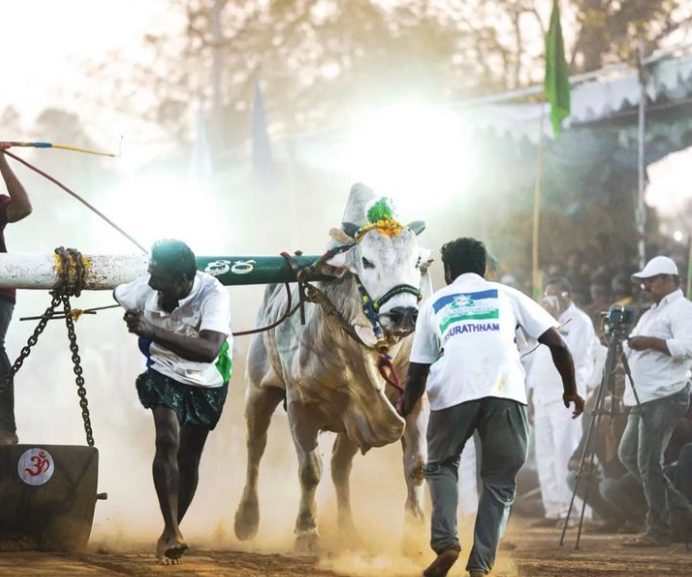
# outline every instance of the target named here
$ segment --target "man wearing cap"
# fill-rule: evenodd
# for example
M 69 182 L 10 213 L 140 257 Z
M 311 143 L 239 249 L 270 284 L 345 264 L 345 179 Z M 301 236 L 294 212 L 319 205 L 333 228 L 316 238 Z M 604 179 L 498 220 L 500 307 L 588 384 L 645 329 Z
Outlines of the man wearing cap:
M 642 271 L 633 275 L 633 280 L 641 282 L 642 291 L 653 301 L 652 307 L 642 315 L 623 347 L 631 370 L 634 387 L 626 386 L 624 401 L 630 408 L 627 424 L 619 446 L 620 460 L 642 485 L 648 509 L 643 532 L 638 536 L 625 542 L 624 545 L 641 547 L 669 545 L 672 535 L 670 517 L 692 519 L 692 507 L 667 478 L 662 467 L 664 453 L 677 420 L 687 412 L 690 400 L 689 380 L 692 363 L 692 303 L 684 297 L 679 285 L 678 269 L 673 260 L 664 256 L 651 258 Z

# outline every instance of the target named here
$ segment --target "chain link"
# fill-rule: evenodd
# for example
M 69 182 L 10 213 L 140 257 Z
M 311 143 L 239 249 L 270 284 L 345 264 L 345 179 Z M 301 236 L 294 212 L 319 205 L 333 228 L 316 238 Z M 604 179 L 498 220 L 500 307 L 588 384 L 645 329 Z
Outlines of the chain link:
M 93 432 L 91 423 L 87 397 L 86 394 L 85 381 L 82 375 L 83 371 L 81 365 L 81 360 L 79 354 L 79 348 L 77 342 L 73 319 L 71 315 L 71 308 L 69 300 L 69 296 L 63 293 L 62 298 L 65 313 L 65 317 L 70 345 L 70 350 L 72 354 L 73 368 L 76 378 L 76 382 L 80 408 L 82 409 L 82 415 L 87 443 L 89 447 L 94 446 Z

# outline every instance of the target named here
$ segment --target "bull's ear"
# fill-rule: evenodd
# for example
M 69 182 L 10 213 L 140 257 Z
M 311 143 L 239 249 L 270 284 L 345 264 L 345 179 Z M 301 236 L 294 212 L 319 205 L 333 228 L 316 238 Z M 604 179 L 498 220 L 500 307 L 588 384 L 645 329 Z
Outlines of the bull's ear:
M 356 224 L 349 222 L 342 222 L 342 231 L 348 236 L 352 239 L 354 239 L 357 232 L 359 228 Z
M 420 258 L 421 263 L 419 267 L 422 274 L 426 274 L 430 266 L 434 261 L 433 255 L 433 251 L 429 249 L 421 249 Z
M 340 268 L 347 268 L 349 263 L 347 254 L 348 255 L 351 249 L 344 251 L 338 253 L 325 262 L 330 266 Z
M 426 226 L 424 221 L 413 221 L 407 225 L 407 228 L 413 232 L 417 235 L 418 235 L 424 231 Z
M 324 274 L 331 276 L 341 277 L 348 272 L 349 272 L 350 266 L 349 256 L 352 249 L 350 249 L 338 253 L 325 262 L 325 266 L 322 267 L 320 271 Z
M 421 249 L 420 259 L 421 258 L 420 270 L 422 274 L 421 283 L 421 290 L 424 299 L 428 297 L 433 293 L 433 288 L 431 274 L 429 274 L 429 267 L 434 262 L 433 251 L 429 249 Z

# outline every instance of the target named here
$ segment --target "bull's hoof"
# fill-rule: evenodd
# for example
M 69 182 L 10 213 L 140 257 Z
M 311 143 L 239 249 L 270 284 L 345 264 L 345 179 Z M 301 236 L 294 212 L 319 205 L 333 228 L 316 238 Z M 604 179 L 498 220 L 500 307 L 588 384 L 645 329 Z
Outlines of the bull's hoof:
M 257 535 L 259 524 L 259 510 L 257 496 L 244 496 L 235 514 L 234 527 L 235 535 L 239 540 L 244 541 L 253 539 Z
M 410 528 L 405 528 L 402 543 L 402 552 L 404 556 L 412 560 L 417 561 L 426 558 L 429 554 L 429 550 L 427 542 L 428 537 L 427 532 L 422 531 L 415 531 Z
M 357 531 L 352 519 L 340 520 L 338 523 L 338 533 L 339 547 L 354 550 L 359 550 L 364 548 L 366 544 Z
M 320 552 L 320 540 L 316 529 L 306 531 L 298 532 L 294 544 L 294 552 L 301 555 L 313 555 Z
M 407 508 L 405 518 L 403 537 L 403 552 L 405 556 L 413 560 L 417 560 L 423 558 L 429 554 L 428 543 L 429 536 L 428 531 L 421 508 L 413 508 Z
M 420 525 L 424 524 L 425 520 L 425 516 L 422 508 L 420 504 L 416 502 L 412 501 L 407 501 L 405 508 L 405 525 Z

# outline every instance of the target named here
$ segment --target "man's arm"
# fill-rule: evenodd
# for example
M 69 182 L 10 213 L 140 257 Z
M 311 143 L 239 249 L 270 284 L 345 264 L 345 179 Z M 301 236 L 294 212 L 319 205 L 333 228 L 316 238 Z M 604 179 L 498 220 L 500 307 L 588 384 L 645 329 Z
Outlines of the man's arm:
M 32 207 L 26 191 L 8 164 L 4 153 L 2 152 L 5 147 L 0 143 L 0 172 L 6 185 L 10 200 L 6 209 L 6 221 L 10 223 L 17 222 L 32 213 Z
M 430 364 L 426 364 L 410 362 L 404 392 L 398 404 L 397 408 L 399 413 L 402 417 L 406 417 L 413 409 L 425 391 L 427 379 L 430 368 Z
M 664 320 L 670 331 L 671 337 L 663 338 L 638 334 L 639 323 L 634 329 L 633 334 L 627 340 L 627 345 L 629 349 L 636 351 L 652 350 L 676 359 L 692 359 L 692 304 L 686 299 L 676 299 Z
M 666 340 L 661 338 L 646 336 L 634 336 L 627 339 L 627 343 L 631 350 L 640 351 L 650 349 L 666 355 L 671 356 L 671 353 L 668 347 Z
M 202 330 L 198 337 L 187 336 L 175 333 L 156 326 L 146 321 L 140 312 L 126 312 L 124 316 L 129 331 L 143 338 L 148 338 L 185 359 L 198 362 L 213 362 L 217 357 L 227 335 L 216 331 Z
M 575 418 L 582 414 L 584 407 L 584 399 L 577 392 L 575 377 L 574 361 L 567 345 L 563 339 L 555 328 L 550 328 L 539 337 L 538 341 L 550 349 L 553 362 L 563 382 L 563 401 L 565 406 L 569 408 L 570 403 L 574 403 L 573 418 Z

